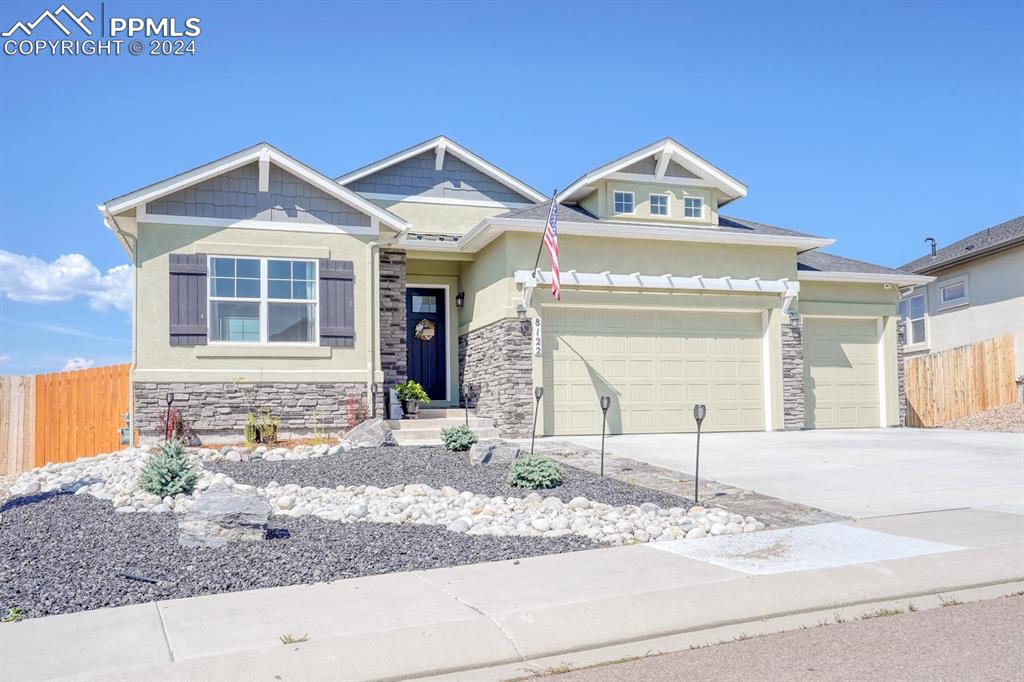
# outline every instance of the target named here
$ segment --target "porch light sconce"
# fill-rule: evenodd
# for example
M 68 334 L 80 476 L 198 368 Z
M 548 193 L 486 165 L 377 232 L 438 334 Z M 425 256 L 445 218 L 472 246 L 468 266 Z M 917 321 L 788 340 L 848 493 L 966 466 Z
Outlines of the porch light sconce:
M 604 475 L 605 436 L 607 416 L 607 412 L 610 406 L 611 400 L 610 396 L 601 396 L 600 400 L 600 404 L 603 414 L 601 449 L 600 474 L 603 478 Z
M 525 322 L 527 318 L 527 311 L 526 307 L 522 304 L 518 304 L 516 309 L 517 317 L 520 322 Z
M 693 416 L 696 422 L 697 426 L 696 453 L 695 471 L 694 504 L 699 504 L 698 499 L 699 469 L 699 457 L 700 445 L 701 427 L 702 423 L 706 416 L 706 406 L 703 404 L 695 404 L 693 408 Z
M 542 398 L 544 390 L 542 386 L 538 386 L 534 388 L 535 406 L 533 424 L 533 429 L 531 433 L 531 448 L 530 455 L 533 456 L 536 430 L 536 425 L 539 408 L 539 404 Z
M 455 299 L 456 307 L 461 310 L 463 308 L 465 300 L 465 291 L 459 291 L 456 295 Z

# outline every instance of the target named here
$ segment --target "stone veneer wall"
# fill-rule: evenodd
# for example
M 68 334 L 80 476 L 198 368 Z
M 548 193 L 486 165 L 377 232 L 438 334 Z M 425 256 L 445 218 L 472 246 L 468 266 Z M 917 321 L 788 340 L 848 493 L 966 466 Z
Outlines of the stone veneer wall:
M 905 387 L 904 351 L 907 337 L 906 332 L 906 321 L 903 319 L 898 319 L 896 323 L 896 333 L 897 337 L 896 352 L 897 375 L 898 387 L 898 410 L 899 426 L 906 426 L 908 410 Z
M 380 353 L 385 389 L 407 380 L 407 360 L 406 337 L 407 318 L 406 307 L 406 255 L 404 251 L 389 249 L 381 249 L 379 254 L 380 258 L 379 277 Z
M 782 362 L 783 406 L 784 430 L 797 430 L 805 428 L 805 384 L 802 322 L 798 314 L 790 312 L 788 322 L 782 323 Z
M 473 385 L 475 394 L 469 402 L 478 416 L 493 418 L 496 426 L 503 437 L 529 437 L 533 421 L 531 330 L 529 322 L 508 318 L 460 336 L 459 341 L 460 392 L 464 392 L 467 385 Z
M 251 405 L 270 408 L 273 414 L 280 418 L 282 433 L 310 433 L 313 428 L 314 412 L 322 430 L 332 432 L 343 430 L 347 423 L 350 397 L 366 405 L 366 384 L 361 382 L 329 383 L 270 383 L 248 384 L 220 383 L 156 383 L 136 382 L 133 387 L 136 429 L 144 436 L 159 435 L 164 431 L 163 414 L 166 406 L 165 397 L 169 391 L 175 395 L 173 407 L 187 419 L 198 434 L 237 434 L 240 438 Z

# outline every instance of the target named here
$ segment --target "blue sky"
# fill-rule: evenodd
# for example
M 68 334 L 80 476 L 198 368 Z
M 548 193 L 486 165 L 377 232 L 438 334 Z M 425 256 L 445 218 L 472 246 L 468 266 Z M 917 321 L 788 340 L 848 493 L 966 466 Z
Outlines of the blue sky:
M 729 206 L 729 214 L 837 238 L 835 253 L 896 266 L 925 252 L 924 237 L 932 234 L 942 244 L 1024 212 L 1024 5 L 1018 2 L 806 3 L 500 3 L 109 2 L 107 16 L 199 16 L 203 22 L 195 56 L 29 57 L 0 55 L 0 197 L 6 210 L 0 245 L 0 344 L 0 374 L 57 371 L 72 358 L 97 365 L 128 360 L 130 322 L 124 304 L 123 252 L 101 223 L 95 204 L 265 139 L 332 177 L 442 132 L 544 192 L 564 187 L 582 172 L 668 134 L 748 185 L 749 196 Z M 0 7 L 2 30 L 60 3 L 5 1 Z M 68 2 L 72 10 L 99 13 L 99 2 Z

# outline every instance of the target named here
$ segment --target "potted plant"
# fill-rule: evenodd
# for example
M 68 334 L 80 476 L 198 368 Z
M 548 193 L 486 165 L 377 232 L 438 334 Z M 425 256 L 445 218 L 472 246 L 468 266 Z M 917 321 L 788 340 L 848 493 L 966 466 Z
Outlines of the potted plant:
M 417 418 L 420 403 L 429 404 L 430 400 L 426 392 L 420 384 L 412 380 L 408 380 L 404 382 L 396 385 L 395 390 L 399 398 L 402 402 L 403 414 L 405 418 Z

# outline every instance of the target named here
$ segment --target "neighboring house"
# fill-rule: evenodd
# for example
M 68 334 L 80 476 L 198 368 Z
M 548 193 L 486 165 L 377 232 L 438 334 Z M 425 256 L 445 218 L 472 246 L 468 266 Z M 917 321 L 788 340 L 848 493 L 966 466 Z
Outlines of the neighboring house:
M 1024 215 L 978 232 L 942 248 L 937 248 L 932 239 L 932 252 L 905 265 L 900 269 L 936 278 L 932 282 L 914 287 L 905 293 L 900 302 L 900 314 L 907 322 L 906 357 L 933 353 L 1003 335 L 1014 335 L 1016 376 L 1024 375 Z
M 722 207 L 746 195 L 747 187 L 671 139 L 661 140 L 585 174 L 556 197 L 562 276 L 562 301 L 550 296 L 550 264 L 545 254 L 533 269 L 550 204 L 546 196 L 444 136 L 437 137 L 332 180 L 268 144 L 260 144 L 99 205 L 99 210 L 134 262 L 136 278 L 133 357 L 134 427 L 146 435 L 159 432 L 166 394 L 201 432 L 237 432 L 252 405 L 270 406 L 288 432 L 342 426 L 353 403 L 366 402 L 380 415 L 387 389 L 410 376 L 424 385 L 435 406 L 458 406 L 467 385 L 478 415 L 492 417 L 504 436 L 530 435 L 536 387 L 544 386 L 537 432 L 554 435 L 596 433 L 601 429 L 600 395 L 613 398 L 607 419 L 610 433 L 690 431 L 693 403 L 708 404 L 707 429 L 724 431 L 897 425 L 902 422 L 897 306 L 899 288 L 927 282 L 928 278 L 822 253 L 833 240 L 720 214 Z

